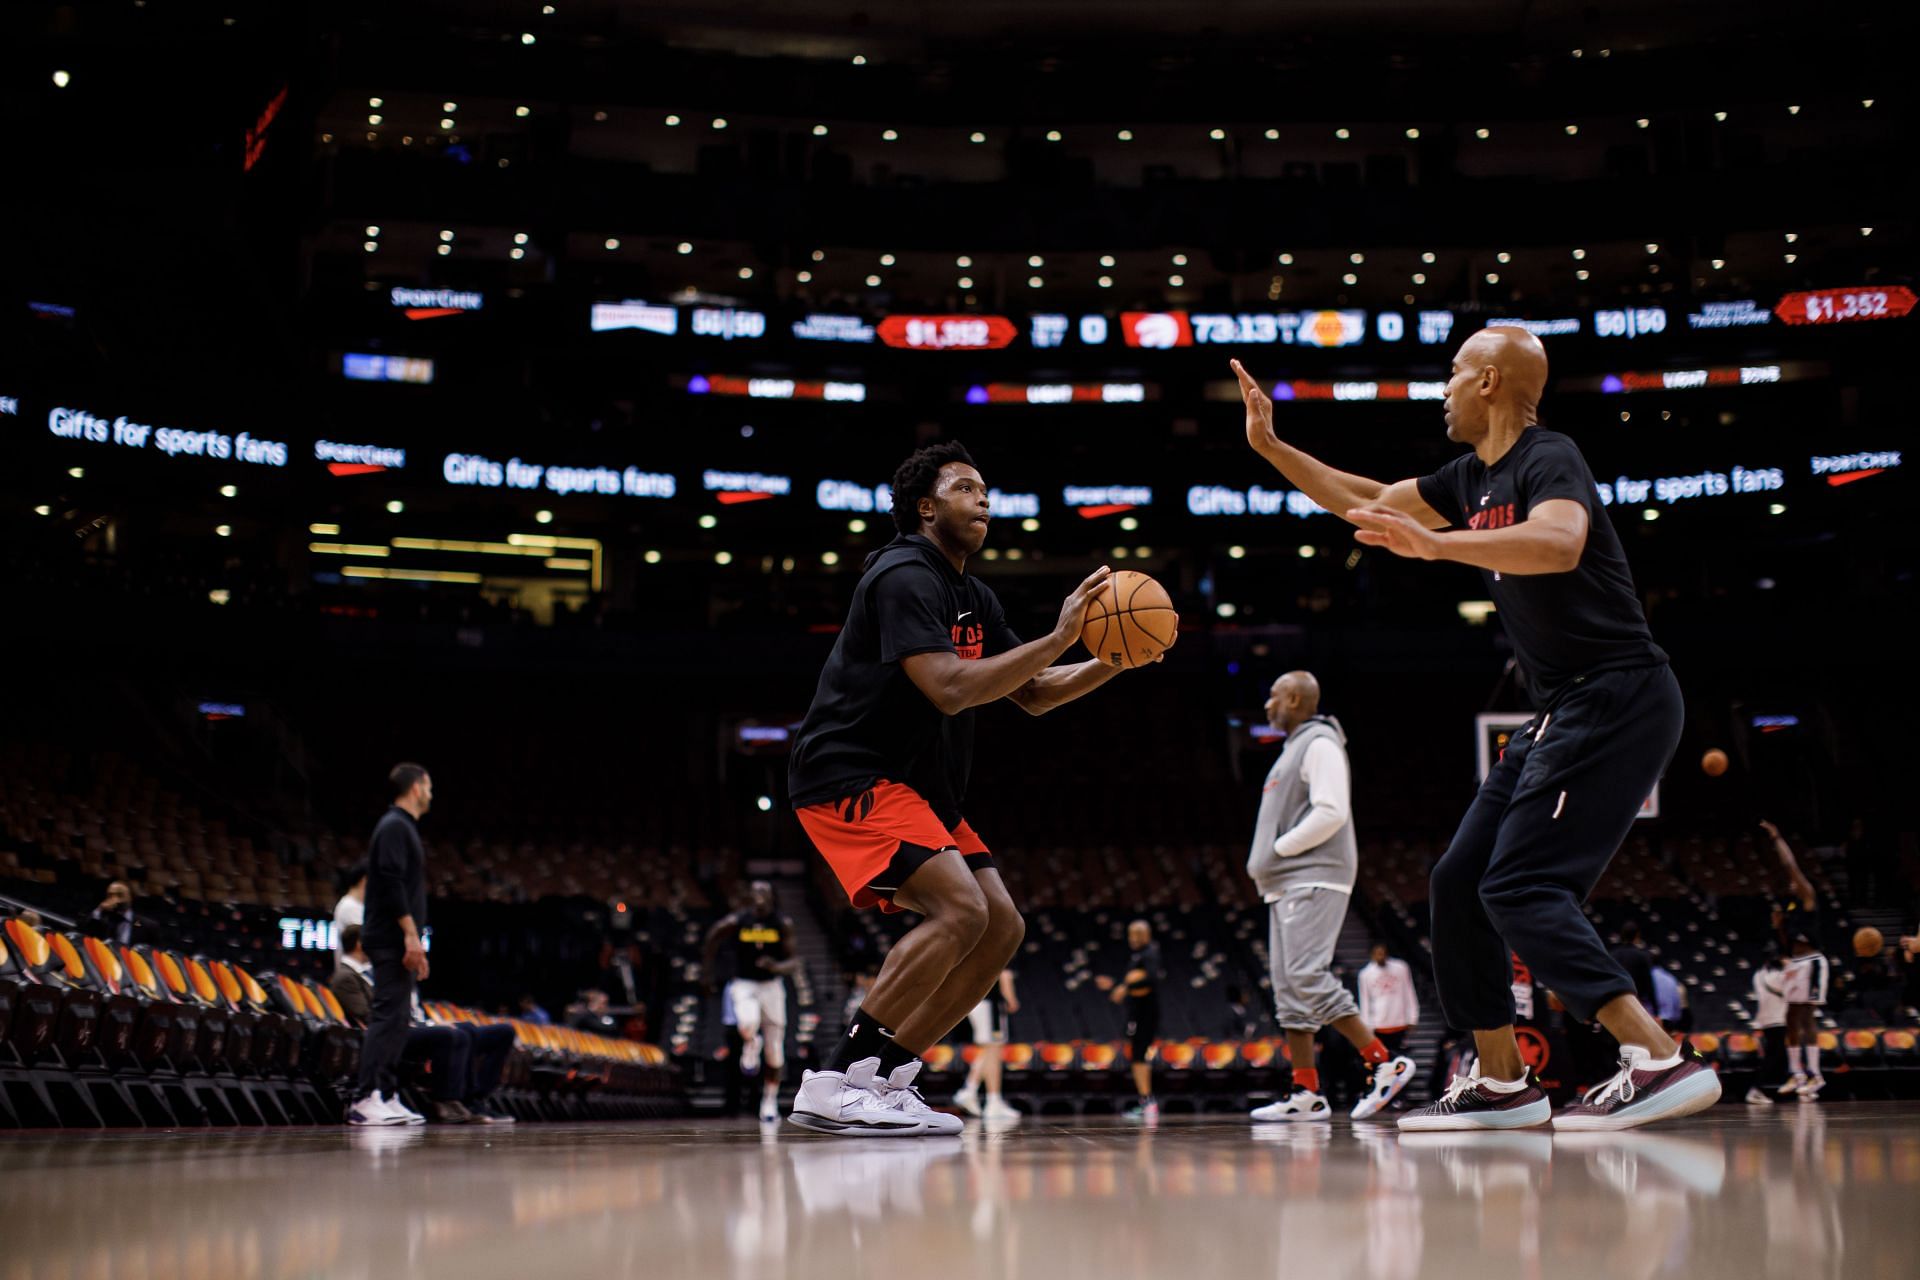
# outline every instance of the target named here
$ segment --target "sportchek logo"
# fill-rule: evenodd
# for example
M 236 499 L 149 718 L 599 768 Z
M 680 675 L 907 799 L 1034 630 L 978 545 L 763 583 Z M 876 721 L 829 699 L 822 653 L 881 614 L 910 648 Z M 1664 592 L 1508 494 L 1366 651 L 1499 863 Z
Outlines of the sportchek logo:
M 1882 451 L 1833 456 L 1816 456 L 1811 459 L 1812 475 L 1824 478 L 1829 486 L 1838 487 L 1898 468 L 1903 464 L 1900 451 Z

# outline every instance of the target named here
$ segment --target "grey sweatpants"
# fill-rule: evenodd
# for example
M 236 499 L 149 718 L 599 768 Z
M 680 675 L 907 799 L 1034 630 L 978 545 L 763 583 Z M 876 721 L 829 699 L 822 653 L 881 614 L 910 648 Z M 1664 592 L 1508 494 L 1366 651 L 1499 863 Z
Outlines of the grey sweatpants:
M 1338 937 L 1349 906 L 1350 894 L 1323 888 L 1289 890 L 1277 901 L 1269 904 L 1270 930 L 1269 942 L 1271 973 L 1277 1022 L 1283 1030 L 1314 1031 L 1346 1016 L 1359 1014 L 1355 998 L 1329 971 Z

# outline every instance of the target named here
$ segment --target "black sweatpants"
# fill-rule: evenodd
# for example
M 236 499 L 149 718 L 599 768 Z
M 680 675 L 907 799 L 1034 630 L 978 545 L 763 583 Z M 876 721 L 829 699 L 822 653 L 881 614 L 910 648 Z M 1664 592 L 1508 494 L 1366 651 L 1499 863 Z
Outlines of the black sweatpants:
M 356 1100 L 378 1091 L 390 1100 L 397 1096 L 399 1085 L 395 1069 L 407 1045 L 414 980 L 402 963 L 403 951 L 369 951 L 373 982 L 370 1016 L 363 1038 Z
M 1613 997 L 1635 992 L 1634 982 L 1611 956 L 1580 908 L 1627 836 L 1641 806 L 1667 767 L 1678 744 L 1684 713 L 1681 692 L 1665 664 L 1579 677 L 1513 739 L 1486 778 L 1431 878 L 1432 942 L 1439 998 L 1449 1026 L 1488 1031 L 1514 1021 L 1509 947 L 1532 969 L 1535 982 L 1555 992 L 1571 1013 L 1584 1022 Z

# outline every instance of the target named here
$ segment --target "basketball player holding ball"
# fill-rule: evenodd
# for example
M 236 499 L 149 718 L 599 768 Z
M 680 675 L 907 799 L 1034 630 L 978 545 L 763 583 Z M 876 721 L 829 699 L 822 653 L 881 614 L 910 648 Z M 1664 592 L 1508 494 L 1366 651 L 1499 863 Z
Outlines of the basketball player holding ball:
M 867 559 L 846 618 L 794 743 L 788 787 L 799 821 L 857 908 L 913 911 L 925 918 L 893 947 L 841 1042 L 818 1071 L 806 1071 L 789 1120 L 814 1131 L 845 1136 L 909 1136 L 960 1132 L 962 1121 L 928 1107 L 913 1086 L 923 1054 L 953 1029 L 994 985 L 1022 942 L 1025 927 L 984 842 L 962 816 L 973 747 L 973 708 L 1005 698 L 1036 716 L 1090 693 L 1128 668 L 1158 660 L 1176 636 L 1170 607 L 1119 618 L 1127 642 L 1089 662 L 1054 665 L 1091 627 L 1088 606 L 1098 598 L 1102 615 L 1129 607 L 1114 597 L 1105 565 L 1074 587 L 1049 635 L 1025 643 L 1012 630 L 994 593 L 966 569 L 986 541 L 990 517 L 989 489 L 962 444 L 946 441 L 917 451 L 898 467 L 892 482 L 893 541 Z M 1159 638 L 1151 643 L 1135 635 L 1143 619 Z
M 1453 1080 L 1441 1099 L 1398 1120 L 1405 1130 L 1506 1129 L 1552 1124 L 1564 1130 L 1617 1130 L 1691 1114 L 1716 1103 L 1721 1089 L 1712 1068 L 1668 1035 L 1637 1000 L 1632 980 L 1610 955 L 1581 909 L 1678 747 L 1683 701 L 1665 654 L 1652 640 L 1616 531 L 1601 505 L 1590 470 L 1572 439 L 1537 425 L 1549 365 L 1540 339 L 1516 326 L 1496 326 L 1470 336 L 1453 359 L 1444 402 L 1448 438 L 1472 449 L 1430 476 L 1387 484 L 1335 470 L 1276 437 L 1271 401 L 1236 360 L 1250 446 L 1318 504 L 1358 526 L 1358 541 L 1410 559 L 1454 561 L 1480 568 L 1539 710 L 1490 771 L 1431 878 L 1432 938 L 1439 995 L 1448 1024 L 1473 1031 L 1478 1061 Z M 1599 1021 L 1621 1045 L 1620 1071 L 1554 1117 L 1545 1094 L 1528 1075 L 1514 1031 L 1509 945 L 1578 1019 Z

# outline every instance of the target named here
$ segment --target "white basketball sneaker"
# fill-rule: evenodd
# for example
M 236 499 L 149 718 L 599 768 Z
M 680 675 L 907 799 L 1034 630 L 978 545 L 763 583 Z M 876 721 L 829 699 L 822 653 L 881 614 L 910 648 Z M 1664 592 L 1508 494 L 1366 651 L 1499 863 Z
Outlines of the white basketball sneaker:
M 345 1117 L 347 1124 L 355 1126 L 403 1126 L 409 1123 L 405 1116 L 395 1111 L 378 1092 L 356 1101 L 348 1110 Z
M 886 1077 L 875 1081 L 875 1090 L 882 1104 L 921 1123 L 926 1136 L 951 1136 L 964 1131 L 964 1123 L 960 1118 L 931 1108 L 913 1084 L 923 1065 L 920 1060 L 916 1059 L 897 1068 Z
M 879 1058 L 873 1057 L 854 1062 L 846 1071 L 806 1071 L 788 1119 L 792 1123 L 819 1132 L 842 1136 L 907 1137 L 926 1132 L 922 1120 L 886 1103 L 875 1090 Z
M 982 1111 L 979 1093 L 975 1087 L 968 1085 L 957 1091 L 954 1095 L 954 1104 L 971 1115 L 980 1116 Z
M 1379 1113 L 1413 1081 L 1416 1068 L 1412 1059 L 1403 1055 L 1375 1067 L 1371 1091 L 1358 1102 L 1351 1113 L 1351 1118 L 1357 1120 L 1367 1119 Z
M 1264 1122 L 1327 1121 L 1331 1119 L 1331 1109 L 1324 1096 L 1304 1088 L 1296 1088 L 1291 1095 L 1251 1111 L 1251 1119 Z
M 761 1067 L 762 1051 L 762 1036 L 757 1033 L 744 1039 L 740 1059 L 740 1070 L 742 1075 L 748 1077 L 757 1076 Z

